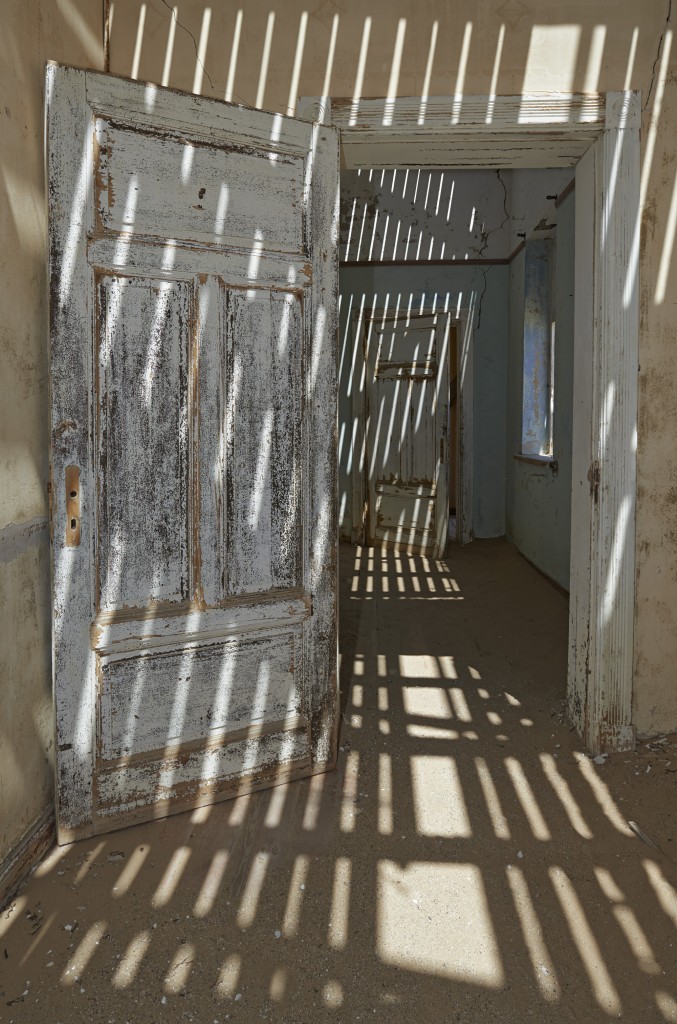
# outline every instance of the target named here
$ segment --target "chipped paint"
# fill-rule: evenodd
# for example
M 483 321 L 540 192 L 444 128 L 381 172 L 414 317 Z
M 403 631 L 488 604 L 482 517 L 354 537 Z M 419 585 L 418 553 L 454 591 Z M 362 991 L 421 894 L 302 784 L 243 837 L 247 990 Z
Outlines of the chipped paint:
M 49 67 L 49 109 L 54 481 L 76 475 L 82 543 L 68 548 L 61 525 L 54 532 L 54 620 L 58 761 L 58 833 L 60 842 L 238 792 L 334 764 L 337 723 L 335 525 L 336 245 L 329 198 L 338 188 L 337 132 L 291 120 L 273 137 L 270 115 L 158 89 L 152 119 L 143 113 L 143 85 L 72 69 Z M 70 492 L 53 490 L 55 522 L 64 524 Z M 79 177 L 70 164 L 83 152 L 88 155 Z M 60 273 L 68 248 L 70 278 Z M 228 211 L 218 202 L 225 186 Z

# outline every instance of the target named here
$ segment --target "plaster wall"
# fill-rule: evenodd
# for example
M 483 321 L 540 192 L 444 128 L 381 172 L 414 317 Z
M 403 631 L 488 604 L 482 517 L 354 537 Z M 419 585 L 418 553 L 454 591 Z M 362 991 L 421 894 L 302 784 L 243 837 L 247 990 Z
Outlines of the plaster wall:
M 86 0 L 4 0 L 0 38 L 0 232 L 0 391 L 0 664 L 0 866 L 38 819 L 53 808 L 53 719 L 51 693 L 51 648 L 47 486 L 48 472 L 48 355 L 46 218 L 43 161 L 43 82 L 45 61 L 49 58 L 82 65 L 102 66 L 101 7 Z
M 509 218 L 511 172 L 407 169 L 388 170 L 366 169 L 346 170 L 341 173 L 341 236 L 340 259 L 349 263 L 360 261 L 374 262 L 412 260 L 423 263 L 433 260 L 465 261 L 471 259 L 505 259 L 509 252 L 510 223 Z
M 558 220 L 553 245 L 555 268 L 552 276 L 556 325 L 553 433 L 553 456 L 558 465 L 555 472 L 547 464 L 537 465 L 516 459 L 521 450 L 525 269 L 525 250 L 521 250 L 511 262 L 509 292 L 510 317 L 508 375 L 506 466 L 506 533 L 524 555 L 547 575 L 568 591 L 569 583 L 571 513 L 574 275 L 574 227 L 575 195 L 570 192 L 557 211 L 552 209 L 548 220 Z M 527 220 L 526 229 L 534 225 Z

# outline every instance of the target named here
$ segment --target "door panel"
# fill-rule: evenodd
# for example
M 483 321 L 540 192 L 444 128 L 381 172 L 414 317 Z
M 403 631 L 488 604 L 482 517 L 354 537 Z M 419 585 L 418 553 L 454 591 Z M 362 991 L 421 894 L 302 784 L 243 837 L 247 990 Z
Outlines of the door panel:
M 143 608 L 156 601 L 179 602 L 188 599 L 187 502 L 188 481 L 187 372 L 192 297 L 190 287 L 182 283 L 106 276 L 99 281 L 97 376 L 97 505 L 98 532 L 96 558 L 99 578 L 98 611 L 108 612 L 124 608 Z M 155 473 L 155 466 L 163 466 L 163 473 Z
M 368 543 L 390 545 L 412 551 L 441 556 L 446 540 L 448 516 L 447 426 L 448 410 L 449 314 L 376 315 L 366 323 L 365 354 L 368 371 L 367 469 L 369 478 Z
M 301 304 L 294 295 L 261 291 L 250 291 L 230 294 L 227 369 L 230 388 L 228 407 L 233 413 L 229 426 L 228 481 L 231 509 L 228 519 L 228 546 L 230 554 L 226 582 L 227 597 L 299 585 L 301 526 L 298 486 L 301 439 L 301 334 L 303 323 Z
M 334 215 L 338 185 L 338 136 L 334 130 L 80 70 L 50 65 L 47 72 L 50 216 L 54 682 L 57 720 L 57 837 L 63 842 L 331 767 L 335 758 L 337 714 L 336 633 L 336 260 Z
M 100 150 L 106 157 L 98 165 L 101 225 L 107 231 L 133 230 L 135 234 L 195 241 L 213 242 L 225 237 L 230 240 L 241 239 L 247 246 L 254 239 L 265 242 L 266 250 L 304 252 L 302 195 L 304 159 L 279 153 L 273 162 L 265 152 L 245 152 L 233 146 L 224 147 L 196 145 L 181 139 L 160 138 L 153 132 L 119 128 L 100 120 L 96 128 Z M 228 178 L 224 181 L 223 160 L 229 163 Z M 152 162 L 147 159 L 149 145 L 153 151 Z

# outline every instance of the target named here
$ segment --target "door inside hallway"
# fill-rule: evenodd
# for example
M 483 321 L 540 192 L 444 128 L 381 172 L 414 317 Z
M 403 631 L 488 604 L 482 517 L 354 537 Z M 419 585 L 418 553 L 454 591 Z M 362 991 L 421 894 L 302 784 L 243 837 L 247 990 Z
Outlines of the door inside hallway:
M 367 534 L 369 544 L 382 544 L 399 550 L 441 556 L 446 543 L 448 528 L 449 447 L 449 360 L 450 338 L 456 334 L 450 315 L 441 311 L 400 313 L 374 310 L 364 322 L 363 347 L 367 378 L 366 393 L 366 412 Z

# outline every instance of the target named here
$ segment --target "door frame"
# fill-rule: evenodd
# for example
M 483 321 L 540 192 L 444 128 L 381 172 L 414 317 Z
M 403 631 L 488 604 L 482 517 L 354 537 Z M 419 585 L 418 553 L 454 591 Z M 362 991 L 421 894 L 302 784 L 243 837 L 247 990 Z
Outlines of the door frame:
M 306 104 L 309 117 L 330 122 L 341 130 L 342 166 L 492 168 L 576 167 L 576 219 L 581 231 L 576 243 L 575 384 L 568 686 L 568 709 L 588 751 L 625 750 L 635 745 L 632 715 L 639 300 L 640 148 L 641 97 L 638 91 L 585 94 L 541 93 L 515 96 L 407 97 L 353 100 L 320 98 Z

